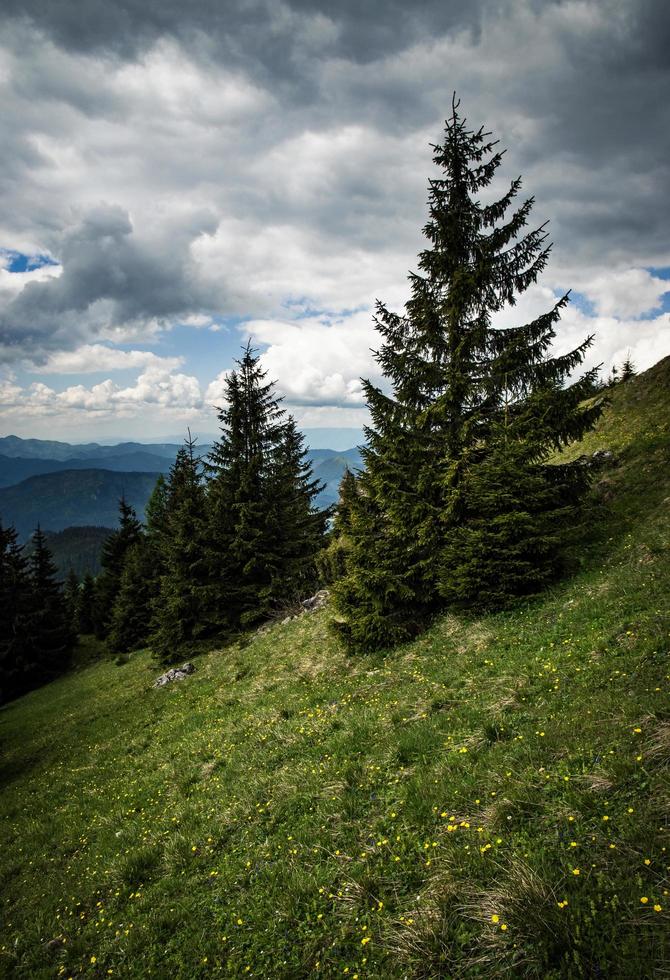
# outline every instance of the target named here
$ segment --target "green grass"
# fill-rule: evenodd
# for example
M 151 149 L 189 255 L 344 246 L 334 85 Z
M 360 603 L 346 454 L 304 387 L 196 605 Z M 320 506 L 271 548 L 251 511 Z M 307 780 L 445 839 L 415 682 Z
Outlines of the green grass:
M 619 462 L 598 475 L 607 529 L 590 543 L 580 572 L 537 602 L 504 614 L 479 618 L 444 616 L 424 637 L 383 657 L 347 658 L 330 635 L 327 610 L 299 618 L 241 644 L 197 658 L 197 673 L 181 683 L 153 691 L 154 667 L 148 653 L 136 653 L 126 666 L 97 662 L 1 710 L 4 845 L 0 853 L 3 924 L 0 966 L 11 977 L 260 977 L 277 978 L 651 977 L 664 975 L 670 956 L 670 707 L 670 608 L 670 499 L 668 417 L 670 360 L 613 393 L 613 403 L 585 449 L 615 448 Z

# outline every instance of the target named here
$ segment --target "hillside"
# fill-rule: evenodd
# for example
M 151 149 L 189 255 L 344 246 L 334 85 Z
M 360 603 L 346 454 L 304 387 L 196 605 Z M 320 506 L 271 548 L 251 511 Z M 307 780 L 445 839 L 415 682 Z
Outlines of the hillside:
M 50 440 L 32 439 L 25 439 L 12 435 L 0 437 L 0 455 L 11 458 L 36 459 L 51 461 L 64 461 L 76 459 L 101 459 L 138 452 L 148 452 L 161 457 L 174 458 L 179 448 L 179 444 L 165 443 L 144 444 L 135 442 L 129 442 L 112 445 L 101 445 L 97 443 L 77 444 Z
M 70 470 L 31 477 L 14 486 L 0 488 L 0 515 L 4 524 L 13 524 L 23 540 L 30 536 L 39 522 L 44 530 L 59 531 L 73 525 L 87 525 L 116 526 L 118 518 L 118 504 L 122 494 L 135 509 L 141 518 L 156 481 L 158 473 L 131 473 L 92 469 L 80 470 Z
M 172 463 L 172 459 L 147 452 L 134 452 L 123 455 L 103 457 L 99 459 L 71 459 L 64 461 L 43 459 L 0 456 L 0 487 L 13 486 L 32 476 L 78 469 L 99 469 L 123 472 L 132 472 L 167 473 Z
M 509 612 L 478 618 L 443 616 L 422 638 L 385 656 L 347 658 L 329 634 L 327 608 L 196 659 L 196 674 L 164 689 L 151 688 L 157 672 L 147 652 L 136 653 L 124 667 L 102 662 L 30 694 L 0 711 L 2 814 L 7 828 L 0 863 L 5 925 L 0 945 L 0 967 L 11 977 L 154 977 L 375 978 L 639 978 L 665 975 L 670 957 L 669 800 L 670 488 L 670 359 L 614 392 L 597 432 L 569 454 L 615 448 L 616 459 L 598 474 L 599 532 L 584 539 L 579 572 L 539 600 Z
M 100 561 L 103 543 L 112 531 L 111 527 L 89 526 L 67 528 L 58 532 L 47 532 L 46 540 L 61 579 L 65 580 L 70 569 L 74 570 L 80 580 L 87 572 L 95 576 L 100 572 Z

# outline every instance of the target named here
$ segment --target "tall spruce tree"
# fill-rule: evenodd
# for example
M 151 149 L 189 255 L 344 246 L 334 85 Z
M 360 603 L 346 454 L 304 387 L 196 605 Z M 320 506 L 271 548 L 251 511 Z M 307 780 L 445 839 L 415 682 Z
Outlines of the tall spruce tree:
M 142 532 L 141 525 L 133 508 L 122 496 L 119 502 L 119 527 L 108 536 L 103 545 L 101 557 L 101 571 L 96 581 L 95 626 L 95 633 L 98 638 L 105 639 L 111 630 L 114 605 L 120 588 L 125 556 L 129 549 L 139 541 Z
M 601 407 L 580 405 L 592 389 L 598 371 L 587 372 L 575 384 L 567 383 L 592 341 L 591 336 L 567 355 L 551 357 L 549 350 L 567 295 L 531 322 L 508 329 L 492 327 L 492 317 L 536 281 L 546 264 L 550 249 L 544 224 L 522 235 L 533 206 L 532 197 L 514 209 L 522 179 L 516 178 L 501 199 L 480 203 L 503 159 L 487 132 L 469 129 L 454 100 L 442 144 L 435 147 L 434 160 L 442 175 L 429 181 L 429 219 L 423 230 L 428 243 L 419 256 L 419 272 L 410 276 L 411 296 L 401 316 L 378 302 L 376 324 L 384 342 L 375 356 L 389 385 L 385 390 L 363 381 L 372 421 L 363 453 L 364 465 L 351 517 L 349 571 L 336 588 L 340 631 L 354 650 L 387 646 L 416 634 L 432 613 L 457 596 L 460 603 L 477 602 L 480 580 L 471 568 L 483 563 L 505 578 L 489 597 L 498 603 L 519 592 L 532 593 L 557 572 L 565 536 L 561 501 L 569 502 L 571 517 L 585 488 L 585 468 L 565 467 L 553 472 L 545 464 L 550 452 L 581 436 L 595 422 Z M 455 542 L 463 543 L 464 528 L 470 528 L 467 557 L 461 562 Z M 492 510 L 501 523 L 492 534 L 480 533 Z M 497 479 L 501 493 L 491 495 L 488 480 Z M 518 555 L 508 547 L 513 540 L 520 549 Z M 473 501 L 473 486 L 479 488 L 479 501 Z
M 17 533 L 12 526 L 4 527 L 0 521 L 0 703 L 4 703 L 32 687 L 35 655 L 31 644 L 29 626 L 32 610 L 32 592 L 28 569 L 28 562 L 22 546 L 18 544 Z
M 152 517 L 153 534 L 160 534 L 160 577 L 157 593 L 152 602 L 153 614 L 150 642 L 156 656 L 164 665 L 173 662 L 201 640 L 215 634 L 217 629 L 210 616 L 210 579 L 209 575 L 207 525 L 205 514 L 205 492 L 203 484 L 201 463 L 195 452 L 195 443 L 189 434 L 186 443 L 178 452 L 165 486 L 160 492 L 161 499 L 160 518 L 155 513 Z
M 265 618 L 282 603 L 296 599 L 302 589 L 309 589 L 315 581 L 315 556 L 321 546 L 327 516 L 319 512 L 314 503 L 321 486 L 314 479 L 294 420 L 283 411 L 273 383 L 269 383 L 250 342 L 225 384 L 225 406 L 218 411 L 222 434 L 211 450 L 208 466 L 209 559 L 212 584 L 210 618 L 234 630 Z
M 265 383 L 266 373 L 260 367 L 258 357 L 249 343 L 225 383 L 225 405 L 217 412 L 222 434 L 210 452 L 208 467 L 209 557 L 211 579 L 216 584 L 212 594 L 212 618 L 233 628 L 264 618 L 271 609 L 278 566 L 276 543 L 278 533 L 275 521 L 273 493 L 275 486 L 272 477 L 282 435 L 282 411 L 272 383 Z

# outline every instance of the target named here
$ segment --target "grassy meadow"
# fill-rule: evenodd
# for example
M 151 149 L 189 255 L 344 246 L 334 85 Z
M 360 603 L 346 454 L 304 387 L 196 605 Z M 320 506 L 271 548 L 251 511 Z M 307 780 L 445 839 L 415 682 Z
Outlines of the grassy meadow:
M 145 650 L 118 667 L 111 659 L 84 667 L 0 710 L 2 812 L 0 976 L 27 978 L 131 977 L 398 978 L 534 977 L 639 978 L 670 976 L 670 398 L 670 358 L 617 390 L 597 430 L 567 455 L 613 448 L 617 457 L 596 476 L 594 513 L 570 577 L 541 598 L 505 613 L 477 618 L 447 615 L 418 640 L 383 656 L 347 658 L 329 631 L 327 608 L 196 659 L 197 673 L 179 684 L 152 689 L 158 670 Z

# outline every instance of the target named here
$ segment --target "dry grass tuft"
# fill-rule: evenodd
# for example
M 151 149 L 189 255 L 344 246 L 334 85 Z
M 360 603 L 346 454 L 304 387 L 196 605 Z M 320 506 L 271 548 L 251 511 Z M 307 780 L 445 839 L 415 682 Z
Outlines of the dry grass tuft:
M 476 947 L 466 959 L 467 969 L 485 977 L 499 977 L 520 976 L 538 978 L 546 976 L 545 965 L 534 951 L 541 943 L 537 941 L 544 936 L 544 945 L 554 946 L 558 952 L 566 947 L 568 937 L 556 932 L 556 897 L 550 887 L 527 865 L 519 860 L 508 867 L 497 888 L 482 892 L 473 890 L 462 905 L 463 915 L 479 925 L 481 931 Z
M 586 773 L 575 777 L 575 782 L 582 784 L 589 790 L 595 793 L 607 793 L 613 788 L 614 784 L 610 778 L 600 773 Z
M 646 753 L 647 758 L 665 765 L 670 765 L 670 722 L 665 721 L 657 724 L 646 742 Z

